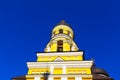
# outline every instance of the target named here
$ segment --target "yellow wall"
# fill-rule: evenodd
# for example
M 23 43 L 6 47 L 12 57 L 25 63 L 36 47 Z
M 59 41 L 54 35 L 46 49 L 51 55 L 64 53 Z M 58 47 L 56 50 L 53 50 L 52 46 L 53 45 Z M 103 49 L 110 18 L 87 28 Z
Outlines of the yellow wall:
M 68 80 L 75 80 L 75 77 L 68 77 Z
M 73 39 L 73 32 L 71 28 L 65 25 L 58 25 L 60 26 L 56 26 L 53 30 L 52 33 L 58 34 L 60 29 L 63 29 L 63 33 L 66 34 L 68 34 L 69 31 L 71 35 L 70 35 Z
M 59 57 L 56 56 L 39 56 L 37 60 L 39 62 L 45 61 L 46 63 L 48 61 L 49 62 L 53 61 L 57 58 Z M 58 56 L 61 58 L 65 61 L 74 60 L 83 60 L 83 57 L 81 56 Z M 49 54 L 49 53 L 48 52 L 48 54 Z
M 58 57 L 56 56 L 40 56 L 42 57 L 38 57 L 37 61 L 39 62 L 40 61 L 46 61 L 44 62 L 48 61 L 49 62 L 54 60 Z M 49 54 L 49 53 L 48 52 L 48 54 Z
M 51 46 L 51 50 L 50 48 L 51 52 L 57 51 L 57 44 L 56 43 L 52 43 Z
M 53 74 L 62 74 L 62 68 L 54 68 L 54 70 Z
M 50 72 L 50 69 L 48 68 L 31 68 L 28 70 L 28 74 L 43 74 L 47 72 L 47 71 Z
M 82 56 L 60 56 L 63 60 L 67 61 L 68 60 L 74 60 L 72 61 L 77 60 L 83 60 Z
M 63 51 L 70 51 L 70 45 L 66 42 L 64 43 L 63 44 Z
M 69 32 L 64 30 L 63 33 L 65 34 L 69 34 L 67 33 Z
M 92 77 L 82 77 L 82 80 L 93 80 Z M 34 77 L 26 77 L 26 80 L 34 80 Z M 54 79 L 52 80 L 61 80 L 61 77 L 53 77 Z M 75 77 L 68 77 L 67 80 L 75 80 Z M 40 80 L 45 80 L 45 78 L 43 77 L 41 77 Z
M 26 80 L 34 80 L 34 77 L 26 77 Z
M 89 68 L 67 68 L 67 74 L 91 74 L 91 69 Z
M 40 80 L 45 80 L 44 76 L 43 78 L 42 76 Z
M 66 74 L 91 74 L 91 69 L 89 68 L 67 68 L 66 70 Z M 50 69 L 48 68 L 30 68 L 28 72 L 28 74 L 43 74 L 47 72 L 47 71 L 50 72 Z M 53 74 L 62 74 L 62 68 L 54 68 Z
M 82 77 L 82 80 L 93 80 L 92 77 Z
M 54 80 L 61 80 L 61 77 L 54 77 Z
M 92 77 L 82 77 L 82 80 L 93 80 Z M 26 80 L 34 80 L 34 77 L 26 77 Z M 61 80 L 61 77 L 53 77 L 54 79 L 52 80 Z M 75 77 L 68 77 L 67 80 L 75 80 Z M 45 80 L 45 78 L 43 77 L 41 77 L 40 80 Z
M 55 31 L 55 34 L 58 34 L 59 32 L 60 31 Z

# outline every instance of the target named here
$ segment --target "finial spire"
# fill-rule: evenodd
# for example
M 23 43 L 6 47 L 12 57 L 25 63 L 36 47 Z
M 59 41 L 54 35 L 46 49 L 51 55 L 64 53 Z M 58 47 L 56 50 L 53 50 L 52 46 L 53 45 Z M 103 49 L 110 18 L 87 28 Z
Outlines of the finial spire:
M 65 20 L 60 20 L 62 21 L 59 23 L 64 24 L 67 22 Z
M 61 20 L 57 25 L 66 25 L 70 27 L 70 25 L 68 23 L 67 24 L 65 20 Z

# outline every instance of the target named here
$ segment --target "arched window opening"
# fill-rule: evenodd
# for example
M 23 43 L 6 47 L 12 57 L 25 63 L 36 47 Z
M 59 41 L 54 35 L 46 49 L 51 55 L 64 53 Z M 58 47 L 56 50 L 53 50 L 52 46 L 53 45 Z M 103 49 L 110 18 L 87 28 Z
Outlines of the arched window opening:
M 57 41 L 57 50 L 58 52 L 62 52 L 63 50 L 63 42 L 64 41 L 61 40 Z
M 60 28 L 59 33 L 63 33 L 63 29 L 61 29 Z

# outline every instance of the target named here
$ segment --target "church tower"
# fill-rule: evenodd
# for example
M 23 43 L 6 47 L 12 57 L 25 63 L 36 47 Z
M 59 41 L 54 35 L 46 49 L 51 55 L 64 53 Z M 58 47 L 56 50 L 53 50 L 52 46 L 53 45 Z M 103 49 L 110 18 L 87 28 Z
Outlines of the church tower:
M 108 73 L 102 69 L 98 68 L 97 69 L 94 65 L 94 61 L 92 60 L 84 60 L 84 52 L 78 48 L 75 42 L 74 41 L 74 33 L 69 24 L 67 24 L 63 19 L 61 22 L 56 25 L 52 31 L 51 39 L 50 40 L 45 49 L 43 53 L 37 53 L 37 61 L 35 62 L 27 62 L 28 72 L 25 76 L 21 76 L 12 78 L 12 80 L 113 80 L 113 79 L 109 77 Z
M 57 25 L 56 25 L 52 32 L 52 36 L 50 41 L 45 49 L 45 52 L 67 52 L 74 51 L 78 51 L 78 48 L 73 39 L 74 35 L 73 31 L 67 23 L 66 24 L 64 20 L 63 20 Z

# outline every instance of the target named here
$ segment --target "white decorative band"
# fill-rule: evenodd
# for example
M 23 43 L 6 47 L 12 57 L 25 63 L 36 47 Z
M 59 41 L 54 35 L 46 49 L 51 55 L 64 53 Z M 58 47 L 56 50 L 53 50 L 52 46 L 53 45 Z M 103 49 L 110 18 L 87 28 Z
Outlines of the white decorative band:
M 37 56 L 78 56 L 78 55 L 82 56 L 83 55 L 83 51 L 79 51 L 81 52 L 58 52 L 46 53 L 37 53 Z

